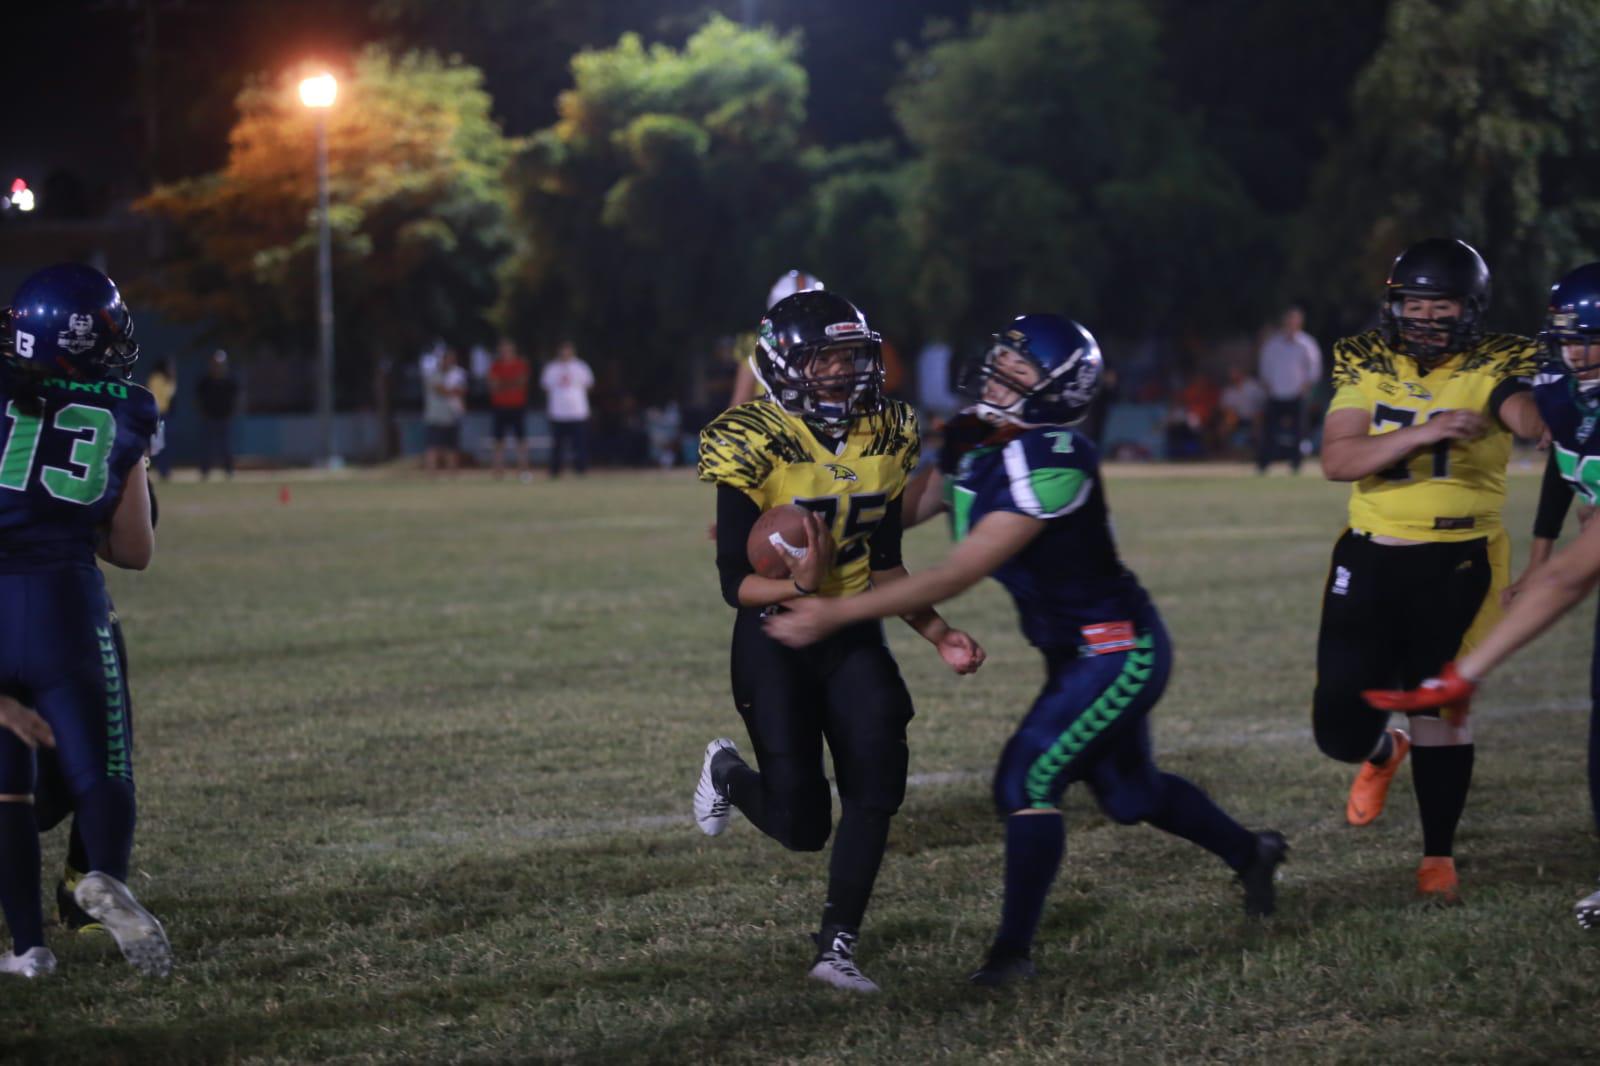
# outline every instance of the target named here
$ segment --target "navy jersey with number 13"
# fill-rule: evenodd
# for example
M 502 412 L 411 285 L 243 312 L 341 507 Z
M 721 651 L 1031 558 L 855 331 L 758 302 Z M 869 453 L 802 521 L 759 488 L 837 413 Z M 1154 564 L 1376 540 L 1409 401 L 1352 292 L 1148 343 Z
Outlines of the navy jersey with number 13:
M 31 396 L 18 396 L 18 390 L 0 378 L 0 573 L 24 573 L 74 566 L 93 567 L 97 530 L 110 521 L 134 464 L 143 459 L 159 417 L 153 396 L 139 384 L 110 380 L 86 382 L 46 378 Z
M 1040 426 L 1005 443 L 978 447 L 962 456 L 945 489 L 955 539 L 961 540 L 990 512 L 1013 512 L 1044 520 L 1048 528 L 992 574 L 1015 600 L 1024 636 L 1040 648 L 1067 648 L 1084 643 L 1083 628 L 1102 622 L 1135 618 L 1148 603 L 1147 594 L 1117 556 L 1094 443 L 1071 429 Z

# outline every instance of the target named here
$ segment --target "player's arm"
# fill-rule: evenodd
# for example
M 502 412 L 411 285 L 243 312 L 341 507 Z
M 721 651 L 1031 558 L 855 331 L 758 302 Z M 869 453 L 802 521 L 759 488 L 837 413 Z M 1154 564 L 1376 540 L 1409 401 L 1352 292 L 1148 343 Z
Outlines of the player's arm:
M 1522 591 L 1529 578 L 1539 566 L 1548 560 L 1559 537 L 1574 495 L 1571 485 L 1561 477 L 1555 452 L 1553 448 L 1548 454 L 1532 531 L 1528 562 L 1522 574 L 1503 591 L 1501 598 L 1502 606 L 1508 606 Z
M 1456 662 L 1446 664 L 1439 677 L 1429 679 L 1415 690 L 1370 690 L 1363 693 L 1370 705 L 1383 710 L 1411 712 L 1443 707 L 1464 715 L 1476 688 L 1499 664 L 1530 642 L 1575 605 L 1583 601 L 1600 581 L 1600 523 L 1590 523 L 1573 543 L 1554 555 L 1526 579 L 1526 585 L 1502 618 L 1473 650 Z
M 943 497 L 941 473 L 936 464 L 928 464 L 912 477 L 904 490 L 902 521 L 904 528 L 912 528 L 938 515 L 946 509 Z
M 1321 464 L 1326 479 L 1337 482 L 1352 482 L 1374 474 L 1408 458 L 1420 449 L 1443 440 L 1470 439 L 1481 435 L 1488 427 L 1487 420 L 1478 412 L 1461 409 L 1443 411 L 1423 423 L 1378 434 L 1370 434 L 1371 416 L 1364 408 L 1348 407 L 1330 411 L 1325 418 Z
M 994 512 L 984 517 L 952 552 L 938 564 L 857 596 L 828 600 L 802 600 L 790 605 L 790 611 L 767 620 L 766 629 L 777 639 L 794 647 L 809 644 L 846 625 L 870 619 L 912 614 L 957 596 L 988 575 L 1021 550 L 1045 529 L 1045 521 L 1013 512 Z
M 132 464 L 121 497 L 97 546 L 97 554 L 107 562 L 124 569 L 143 570 L 149 565 L 154 553 L 155 541 L 152 517 L 152 499 L 143 461 Z
M 724 484 L 718 484 L 715 535 L 717 546 L 716 560 L 723 598 L 732 607 L 764 607 L 796 599 L 805 594 L 795 580 L 765 578 L 755 572 L 748 559 L 747 544 L 750 533 L 761 512 L 756 502 L 740 490 Z M 831 565 L 832 550 L 830 538 L 823 549 Z M 820 586 L 820 579 L 804 587 L 814 590 Z
M 1520 438 L 1537 441 L 1545 436 L 1546 428 L 1533 394 L 1526 381 L 1519 379 L 1505 379 L 1490 397 L 1490 407 L 1495 413 L 1500 422 Z
M 37 712 L 10 696 L 0 694 L 0 727 L 11 732 L 32 750 L 42 745 L 47 748 L 55 748 L 55 740 L 50 726 Z

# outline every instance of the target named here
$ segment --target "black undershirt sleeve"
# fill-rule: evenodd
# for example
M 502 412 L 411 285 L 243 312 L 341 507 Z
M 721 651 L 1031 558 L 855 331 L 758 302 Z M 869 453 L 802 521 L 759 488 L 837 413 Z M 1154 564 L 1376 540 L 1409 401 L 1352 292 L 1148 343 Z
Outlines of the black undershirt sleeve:
M 1552 540 L 1558 539 L 1574 495 L 1572 488 L 1560 474 L 1554 447 L 1549 452 L 1542 482 L 1533 530 L 1533 537 Z
M 761 513 L 755 501 L 738 489 L 722 484 L 717 484 L 717 548 L 716 561 L 723 599 L 730 607 L 739 608 L 739 589 L 745 577 L 755 571 L 748 559 L 747 544 L 751 532 Z
M 902 517 L 903 493 L 888 503 L 883 519 L 869 537 L 870 560 L 868 565 L 872 571 L 889 570 L 903 565 L 902 549 L 903 521 Z
M 1488 402 L 1488 409 L 1496 420 L 1503 426 L 1506 426 L 1500 415 L 1501 406 L 1508 398 L 1519 393 L 1531 391 L 1532 385 L 1526 378 L 1516 377 L 1509 377 L 1500 381 L 1491 392 Z

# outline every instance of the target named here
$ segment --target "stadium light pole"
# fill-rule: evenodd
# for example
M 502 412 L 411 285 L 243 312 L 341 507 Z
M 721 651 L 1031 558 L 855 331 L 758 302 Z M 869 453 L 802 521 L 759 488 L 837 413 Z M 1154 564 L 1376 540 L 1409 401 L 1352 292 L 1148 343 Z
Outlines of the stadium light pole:
M 342 458 L 337 454 L 333 424 L 333 372 L 334 362 L 333 329 L 334 318 L 331 271 L 331 242 L 326 117 L 337 96 L 337 81 L 331 73 L 323 72 L 300 81 L 299 92 L 302 103 L 315 113 L 318 201 L 318 270 L 319 288 L 318 311 L 318 370 L 317 403 L 325 466 L 331 470 L 342 466 Z

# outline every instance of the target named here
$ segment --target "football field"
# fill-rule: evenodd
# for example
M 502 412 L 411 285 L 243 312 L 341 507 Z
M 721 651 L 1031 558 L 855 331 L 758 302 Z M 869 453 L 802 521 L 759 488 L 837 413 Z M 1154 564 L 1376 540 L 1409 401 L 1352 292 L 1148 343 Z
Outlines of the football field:
M 273 480 L 162 486 L 158 557 L 149 572 L 110 577 L 130 647 L 141 821 L 130 884 L 170 930 L 178 963 L 170 981 L 138 980 L 104 938 L 46 931 L 62 965 L 54 980 L 6 983 L 0 1002 L 0 1060 L 82 1062 L 1178 1062 L 1518 1062 L 1591 1059 L 1600 1052 L 1600 933 L 1582 933 L 1569 911 L 1600 874 L 1584 784 L 1592 604 L 1498 673 L 1476 708 L 1477 780 L 1456 849 L 1467 907 L 1428 909 L 1411 901 L 1420 838 L 1407 770 L 1375 827 L 1347 829 L 1342 804 L 1353 769 L 1321 758 L 1309 737 L 1309 707 L 1320 591 L 1346 492 L 1309 471 L 1298 479 L 1150 468 L 1112 471 L 1109 495 L 1124 556 L 1153 592 L 1177 643 L 1177 670 L 1153 721 L 1160 763 L 1199 782 L 1248 826 L 1280 828 L 1292 843 L 1276 919 L 1247 925 L 1230 872 L 1204 852 L 1148 828 L 1110 824 L 1078 790 L 1069 795 L 1067 856 L 1035 950 L 1041 980 L 1001 995 L 966 986 L 999 914 L 1001 838 L 986 784 L 994 756 L 1043 676 L 998 585 L 981 586 L 944 610 L 992 653 L 979 675 L 959 680 L 900 622 L 889 629 L 919 712 L 911 728 L 911 782 L 863 933 L 859 961 L 884 994 L 856 999 L 806 980 L 826 858 L 785 852 L 739 818 L 716 840 L 693 828 L 688 806 L 706 740 L 725 733 L 747 746 L 727 689 L 728 608 L 720 601 L 707 531 L 713 494 L 685 472 L 617 474 L 535 485 L 363 475 L 293 482 L 287 504 Z M 1521 566 L 1538 478 L 1514 475 L 1508 520 Z M 948 543 L 936 523 L 908 534 L 908 565 L 936 560 Z M 66 845 L 59 829 L 44 844 L 48 893 Z

